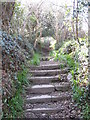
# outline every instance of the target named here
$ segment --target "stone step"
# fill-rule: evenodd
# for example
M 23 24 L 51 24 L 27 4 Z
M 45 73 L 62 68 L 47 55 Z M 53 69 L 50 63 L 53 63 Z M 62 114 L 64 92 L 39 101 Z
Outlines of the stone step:
M 62 108 L 60 107 L 64 106 L 64 108 L 68 108 L 69 105 L 71 101 L 71 99 L 62 101 L 48 102 L 50 101 L 45 102 L 41 103 L 43 102 L 39 103 L 36 104 L 36 103 L 31 104 L 33 103 L 29 103 L 25 104 L 25 107 L 23 108 L 27 109 L 38 108 L 57 108 L 55 107 Z
M 50 76 L 52 75 L 53 76 L 59 74 L 63 74 L 67 73 L 69 69 L 67 67 L 66 69 L 60 70 L 61 69 L 49 70 L 31 70 L 29 73 L 34 76 L 47 76 L 45 75 Z
M 32 109 L 28 109 L 24 112 L 28 112 L 31 113 L 29 112 L 34 113 L 57 113 L 62 111 L 63 110 L 64 110 L 63 106 L 62 108 L 38 108 Z
M 63 63 L 61 63 L 57 61 L 53 61 L 49 60 L 50 61 L 42 61 L 41 60 L 40 65 L 45 65 L 52 64 L 50 65 L 55 64 L 66 64 L 62 62 Z
M 35 94 L 41 94 L 42 93 L 43 94 L 50 93 L 54 91 L 54 89 L 53 85 L 47 85 L 49 86 L 45 85 L 35 85 L 31 87 L 28 87 L 27 89 L 27 93 L 32 94 L 30 93 Z
M 29 77 L 27 77 L 29 81 L 33 83 L 34 84 L 47 84 L 53 82 L 60 82 L 65 81 L 63 82 L 67 81 L 67 74 L 60 74 L 62 75 L 50 76 L 44 76 L 36 77 L 38 76 L 34 77 L 27 76 Z
M 49 84 L 39 85 L 34 85 L 31 87 L 27 87 L 27 92 L 35 94 L 40 93 L 45 94 L 46 93 L 50 93 L 56 91 L 66 91 L 70 89 L 70 84 L 66 82 L 67 83 L 61 84 L 51 84 L 47 85 Z
M 30 69 L 33 70 L 47 70 L 60 69 L 60 66 L 62 65 L 56 64 L 45 64 L 47 65 L 34 66 L 30 66 Z M 65 66 L 64 64 L 63 66 Z
M 62 93 L 57 93 L 57 95 L 53 94 L 54 95 L 50 94 L 52 95 L 44 94 L 46 95 L 40 95 L 31 97 L 27 96 L 26 103 L 30 104 L 28 103 L 34 103 L 32 104 L 36 103 L 34 104 L 39 103 L 43 103 L 54 102 L 61 101 L 70 100 L 71 96 L 71 93 L 66 93 L 68 92 L 64 93 L 66 92 Z

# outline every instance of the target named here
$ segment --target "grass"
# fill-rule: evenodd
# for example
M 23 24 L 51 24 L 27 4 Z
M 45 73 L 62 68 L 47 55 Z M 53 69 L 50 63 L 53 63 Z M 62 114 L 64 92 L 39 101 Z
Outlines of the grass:
M 30 64 L 33 65 L 39 65 L 40 63 L 40 54 L 36 53 L 34 53 L 33 57 L 30 61 Z

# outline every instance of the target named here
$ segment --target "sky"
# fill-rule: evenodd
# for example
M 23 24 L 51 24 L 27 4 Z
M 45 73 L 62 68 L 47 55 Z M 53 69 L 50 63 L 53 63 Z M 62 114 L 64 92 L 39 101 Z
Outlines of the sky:
M 63 5 L 67 4 L 68 5 L 72 5 L 72 1 L 74 0 L 42 0 L 43 1 L 49 3 L 53 3 L 57 5 Z M 35 3 L 39 3 L 41 0 L 19 0 L 22 1 L 23 4 Z M 67 1 L 68 1 L 68 2 L 67 3 Z
M 18 0 L 23 4 L 21 5 L 25 4 L 23 5 L 28 6 L 30 4 L 34 6 L 36 5 L 37 7 L 37 4 L 43 2 L 42 6 L 40 7 L 44 9 L 42 10 L 45 11 L 49 10 L 53 8 L 53 10 L 57 11 L 57 10 L 61 8 L 59 7 L 63 8 L 62 7 L 67 5 L 68 6 L 72 7 L 73 5 L 73 0 Z M 67 1 L 68 1 L 68 2 L 67 3 Z

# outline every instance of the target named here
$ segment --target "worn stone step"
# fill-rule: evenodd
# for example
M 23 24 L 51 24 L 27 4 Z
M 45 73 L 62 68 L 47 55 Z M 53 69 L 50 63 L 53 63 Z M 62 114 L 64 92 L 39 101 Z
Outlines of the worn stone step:
M 62 65 L 58 64 L 45 64 L 47 65 L 34 66 L 30 66 L 30 69 L 33 70 L 47 70 L 60 69 L 60 67 L 63 65 L 61 64 Z M 65 66 L 64 64 L 63 66 Z
M 27 96 L 26 103 L 36 103 L 34 104 L 39 103 L 44 103 L 53 102 L 62 101 L 69 100 L 71 97 L 71 93 L 66 93 L 68 92 L 64 93 L 57 93 L 57 95 L 52 94 L 54 95 L 47 95 L 49 94 L 35 96 L 31 97 Z
M 56 91 L 66 91 L 70 89 L 70 84 L 69 83 L 65 83 L 63 84 L 51 84 L 47 85 L 49 84 L 39 85 L 33 85 L 32 87 L 28 87 L 27 90 L 27 92 L 35 94 L 37 93 L 41 93 L 45 94 L 46 93 L 50 93 Z
M 40 65 L 45 65 L 52 64 L 50 65 L 55 64 L 66 64 L 62 62 L 63 63 L 61 63 L 57 61 L 54 61 L 50 60 L 48 61 L 42 61 L 41 60 Z
M 31 75 L 38 76 L 47 76 L 45 75 L 50 76 L 52 75 L 53 76 L 59 74 L 63 74 L 67 73 L 69 69 L 67 67 L 66 69 L 60 70 L 61 69 L 49 70 L 32 70 L 29 72 Z
M 66 82 L 62 82 L 58 83 L 52 83 L 53 87 L 54 85 L 55 91 L 63 91 L 61 92 L 67 91 L 71 88 L 70 85 L 70 83 Z
M 54 89 L 53 85 L 47 85 L 49 86 L 45 85 L 33 85 L 32 87 L 28 87 L 27 89 L 27 93 L 31 94 L 30 93 L 36 94 L 40 94 L 43 93 L 41 94 L 50 93 L 54 91 Z
M 70 84 L 66 82 L 65 84 L 65 81 L 62 85 L 61 83 L 59 84 L 60 83 L 53 84 L 55 83 L 50 84 L 46 84 L 36 85 L 31 86 L 33 87 L 29 87 L 26 89 L 30 92 L 28 93 L 50 93 L 56 91 L 66 91 L 70 89 Z
M 28 75 L 28 77 L 27 77 L 29 81 L 33 83 L 34 84 L 47 84 L 53 82 L 60 82 L 65 81 L 63 82 L 67 81 L 67 74 L 60 74 L 62 75 L 50 76 L 42 76 L 36 77 L 38 76 L 32 77 Z
M 29 112 L 36 113 L 57 113 L 62 111 L 63 110 L 64 110 L 63 106 L 62 108 L 38 108 L 32 109 L 28 109 L 24 112 L 28 112 L 31 113 Z
M 42 102 L 44 103 L 40 102 L 42 103 L 36 103 L 38 104 L 35 103 L 31 104 L 33 103 L 29 103 L 25 104 L 25 107 L 23 108 L 27 109 L 38 108 L 57 108 L 55 107 L 62 108 L 60 107 L 64 106 L 64 108 L 68 108 L 69 105 L 71 101 L 71 99 L 62 101 L 49 102 L 46 98 L 47 102 Z

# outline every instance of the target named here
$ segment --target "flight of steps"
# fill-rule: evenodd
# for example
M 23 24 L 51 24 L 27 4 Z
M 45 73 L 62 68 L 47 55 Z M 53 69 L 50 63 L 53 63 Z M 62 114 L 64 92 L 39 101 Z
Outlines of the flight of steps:
M 28 78 L 31 83 L 31 85 L 26 88 L 26 94 L 25 111 L 25 117 L 28 118 L 55 118 L 68 117 L 68 115 L 67 111 L 69 110 L 69 106 L 71 98 L 71 93 L 70 84 L 67 78 L 68 69 L 65 64 L 63 69 L 60 69 L 61 64 L 59 62 L 51 61 L 46 58 L 47 59 L 43 58 L 45 59 L 42 59 L 40 65 L 38 66 L 32 66 L 30 67 L 30 71 L 28 75 Z

